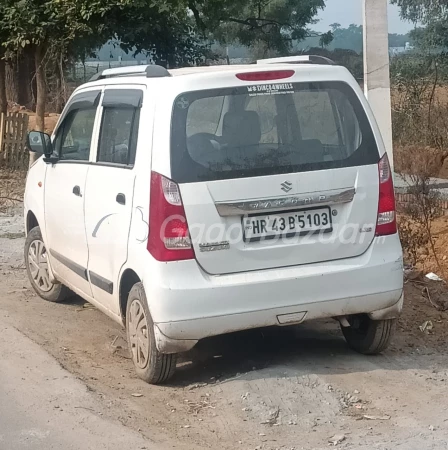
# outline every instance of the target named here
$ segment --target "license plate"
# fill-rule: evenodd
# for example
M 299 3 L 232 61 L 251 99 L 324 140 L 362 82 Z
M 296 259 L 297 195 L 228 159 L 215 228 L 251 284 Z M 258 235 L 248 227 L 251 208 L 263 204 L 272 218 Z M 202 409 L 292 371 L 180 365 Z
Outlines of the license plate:
M 305 210 L 301 210 L 279 213 L 274 213 L 267 215 L 258 215 L 243 217 L 244 241 L 258 241 L 266 239 L 274 239 L 280 237 L 293 237 L 298 235 L 302 235 L 333 232 L 331 211 L 329 207 L 317 208 Z

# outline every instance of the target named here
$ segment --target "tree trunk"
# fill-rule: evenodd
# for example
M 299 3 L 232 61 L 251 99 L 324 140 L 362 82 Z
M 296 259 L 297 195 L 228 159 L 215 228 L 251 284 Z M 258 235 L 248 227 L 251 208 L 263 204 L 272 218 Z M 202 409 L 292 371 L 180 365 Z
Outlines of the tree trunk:
M 57 95 L 55 106 L 56 110 L 55 113 L 62 113 L 64 107 L 67 99 L 67 92 L 65 79 L 64 74 L 64 62 L 63 53 L 61 52 L 58 56 L 58 60 L 55 67 L 56 83 L 57 87 L 56 91 Z
M 44 61 L 45 46 L 42 44 L 37 46 L 35 52 L 36 75 L 37 89 L 36 114 L 36 127 L 37 131 L 45 131 L 45 112 L 47 97 L 47 91 L 46 74 L 45 70 Z
M 175 55 L 175 54 L 170 52 L 170 53 L 167 54 L 167 68 L 170 69 L 175 69 L 177 66 Z
M 6 76 L 4 55 L 0 53 L 0 134 L 0 165 L 4 162 L 3 145 L 4 137 L 3 132 L 4 134 L 3 127 L 3 115 L 7 113 L 7 109 L 6 86 Z
M 6 66 L 4 58 L 3 60 L 3 55 L 1 55 L 0 60 L 0 114 L 2 113 L 6 114 L 7 110 L 6 84 Z
M 6 86 L 7 100 L 12 103 L 18 103 L 19 97 L 18 74 L 17 65 L 18 67 L 17 60 L 17 54 L 13 54 L 6 62 Z
M 6 62 L 6 91 L 8 101 L 25 107 L 30 110 L 34 110 L 35 104 L 36 81 L 34 76 L 35 68 L 33 51 L 24 51 L 18 55 L 16 54 L 12 55 Z
M 35 64 L 37 89 L 36 102 L 36 130 L 44 132 L 45 130 L 45 113 L 47 98 L 47 92 L 46 73 L 44 64 L 45 46 L 42 44 L 35 48 Z M 30 151 L 29 165 L 31 165 L 36 161 L 37 157 L 36 153 Z
M 35 106 L 35 98 L 33 94 L 33 89 L 35 82 L 35 76 L 34 78 L 35 71 L 34 56 L 33 52 L 27 51 L 20 55 L 18 63 L 18 81 L 20 89 L 19 88 L 18 102 L 21 106 L 25 106 L 28 110 L 34 110 Z
M 55 112 L 60 114 L 62 112 L 63 106 L 63 100 L 62 83 L 60 74 L 57 70 L 55 75 L 56 79 L 56 97 L 54 103 Z

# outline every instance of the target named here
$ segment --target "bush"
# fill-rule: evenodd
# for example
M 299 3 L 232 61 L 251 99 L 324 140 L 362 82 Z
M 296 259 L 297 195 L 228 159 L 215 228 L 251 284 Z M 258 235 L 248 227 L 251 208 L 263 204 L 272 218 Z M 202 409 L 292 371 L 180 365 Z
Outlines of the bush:
M 445 82 L 448 72 L 445 58 L 439 56 L 410 54 L 394 58 L 391 65 L 392 83 L 392 113 L 394 142 L 395 170 L 403 175 L 408 185 L 407 192 L 411 200 L 399 211 L 398 224 L 406 263 L 413 265 L 424 265 L 430 252 L 433 256 L 442 274 L 435 246 L 432 227 L 435 219 L 441 215 L 440 194 L 431 182 L 431 178 L 438 176 L 448 154 L 446 147 L 448 136 L 448 102 L 443 95 L 446 91 Z

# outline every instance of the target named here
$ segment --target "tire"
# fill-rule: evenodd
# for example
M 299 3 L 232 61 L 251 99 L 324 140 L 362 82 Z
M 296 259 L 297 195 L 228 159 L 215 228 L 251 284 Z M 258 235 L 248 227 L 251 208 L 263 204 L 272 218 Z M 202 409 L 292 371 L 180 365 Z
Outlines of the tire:
M 147 304 L 147 300 L 143 285 L 140 281 L 134 285 L 129 294 L 126 311 L 126 323 L 127 339 L 129 348 L 137 375 L 143 380 L 150 384 L 161 384 L 171 378 L 175 371 L 177 358 L 177 354 L 163 354 L 158 351 L 156 345 L 153 322 Z
M 24 254 L 26 267 L 29 280 L 35 292 L 43 299 L 47 301 L 56 303 L 64 301 L 70 296 L 71 292 L 67 287 L 61 284 L 51 282 L 49 277 L 47 251 L 43 240 L 41 232 L 39 227 L 34 227 L 28 234 L 25 243 Z
M 349 346 L 354 350 L 362 354 L 369 355 L 379 354 L 386 350 L 390 344 L 395 331 L 396 319 L 382 320 L 375 321 L 371 319 L 366 315 L 357 315 L 348 319 L 350 327 L 341 327 L 344 336 Z

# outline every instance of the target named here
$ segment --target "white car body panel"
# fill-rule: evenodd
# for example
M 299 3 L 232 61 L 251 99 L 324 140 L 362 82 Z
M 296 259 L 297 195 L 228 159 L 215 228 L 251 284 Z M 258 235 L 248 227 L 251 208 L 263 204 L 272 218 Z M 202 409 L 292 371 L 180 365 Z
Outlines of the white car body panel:
M 107 165 L 93 164 L 90 168 L 86 184 L 85 225 L 89 252 L 88 273 L 91 284 L 93 298 L 109 310 L 113 315 L 120 316 L 120 309 L 115 293 L 118 289 L 122 267 L 126 264 L 128 257 L 128 241 L 130 228 L 134 210 L 133 200 L 136 175 L 135 167 L 127 168 L 113 164 Z M 145 86 L 128 85 L 124 84 L 119 89 L 145 90 Z M 97 161 L 97 152 L 93 151 L 91 155 L 91 162 Z M 118 202 L 119 196 L 124 200 L 124 204 Z M 106 87 L 105 92 L 117 87 Z M 145 138 L 142 132 L 143 137 L 137 141 L 145 142 Z
M 47 247 L 85 269 L 88 276 L 84 279 L 52 256 L 50 262 L 56 278 L 118 322 L 124 320 L 120 292 L 123 274 L 134 273 L 143 283 L 155 328 L 159 351 L 170 353 L 187 350 L 204 337 L 245 329 L 271 325 L 287 325 L 317 318 L 366 313 L 378 319 L 398 317 L 402 306 L 402 253 L 398 234 L 376 239 L 375 230 L 378 201 L 378 169 L 376 165 L 218 181 L 179 184 L 188 223 L 223 224 L 225 229 L 240 222 L 240 216 L 221 216 L 215 204 L 240 201 L 255 201 L 286 196 L 279 188 L 283 181 L 291 180 L 294 195 L 311 195 L 333 190 L 354 189 L 353 201 L 333 205 L 335 223 L 356 223 L 359 240 L 355 242 L 345 239 L 322 243 L 311 237 L 293 244 L 236 242 L 229 250 L 204 253 L 195 242 L 195 260 L 164 263 L 155 260 L 147 250 L 149 228 L 150 180 L 151 170 L 171 178 L 170 147 L 171 119 L 175 98 L 183 92 L 257 84 L 236 79 L 236 73 L 272 70 L 296 70 L 292 82 L 321 81 L 342 81 L 351 87 L 362 105 L 374 134 L 378 150 L 378 160 L 386 152 L 372 112 L 359 86 L 345 68 L 334 66 L 273 64 L 267 66 L 230 66 L 173 70 L 170 78 L 117 77 L 93 82 L 76 90 L 73 96 L 90 89 L 146 89 L 141 110 L 136 159 L 133 168 L 103 166 L 95 164 L 102 108 L 98 108 L 89 164 L 45 164 L 41 157 L 29 171 L 25 196 L 25 218 L 30 213 L 36 217 Z M 73 185 L 82 185 L 83 198 L 72 194 Z M 117 193 L 126 194 L 126 205 L 117 204 Z M 90 271 L 99 277 L 104 287 L 93 284 Z
M 119 275 L 123 265 L 127 260 L 129 231 L 133 213 L 133 201 L 135 174 L 132 170 L 126 170 L 116 167 L 92 166 L 87 177 L 85 212 L 85 224 L 89 254 L 88 268 L 90 281 L 96 277 L 97 285 L 92 284 L 92 294 L 97 301 L 103 304 L 115 314 L 120 315 L 119 305 L 114 297 L 114 290 L 119 282 Z M 119 204 L 116 198 L 120 195 L 125 197 L 125 204 Z
M 46 224 L 44 215 L 45 193 L 44 187 L 45 177 L 48 166 L 47 164 L 43 162 L 43 158 L 41 157 L 34 162 L 27 175 L 24 197 L 24 209 L 25 231 L 30 227 L 28 223 L 31 219 L 33 215 L 36 219 L 37 223 L 41 224 L 40 226 L 42 235 L 45 241 L 47 240 L 46 235 Z
M 398 304 L 402 295 L 402 270 L 401 245 L 393 235 L 385 238 L 376 238 L 367 252 L 359 257 L 325 263 L 228 275 L 214 276 L 205 273 L 192 261 L 165 264 L 155 263 L 147 267 L 148 276 L 155 273 L 160 282 L 150 286 L 149 296 L 164 299 L 153 306 L 152 313 L 154 321 L 164 335 L 172 339 L 198 339 L 215 334 L 216 329 L 234 331 L 238 328 L 238 317 L 242 316 L 248 328 L 271 325 L 281 325 L 278 319 L 279 315 L 306 313 L 282 324 L 297 323 L 313 318 L 341 316 L 363 312 L 370 313 Z M 260 317 L 264 317 L 265 323 L 259 323 Z
M 89 254 L 84 219 L 84 207 L 87 176 L 90 166 L 83 164 L 56 164 L 47 169 L 45 181 L 45 214 L 47 245 L 50 250 L 50 254 L 53 272 L 57 278 L 71 283 L 75 283 L 83 294 L 91 295 L 90 282 L 79 275 L 79 271 L 85 271 L 88 261 Z M 79 186 L 81 192 L 80 196 L 74 195 L 73 190 L 75 186 Z M 66 264 L 66 255 L 70 255 L 70 267 Z
M 190 183 L 181 185 L 181 192 L 189 225 L 195 245 L 195 251 L 198 262 L 205 271 L 212 274 L 222 274 L 307 264 L 324 261 L 354 257 L 365 252 L 374 238 L 378 199 L 378 169 L 376 165 L 326 171 L 275 175 L 253 178 L 217 181 L 205 183 Z M 298 239 L 294 239 L 292 243 L 287 240 L 282 241 L 268 240 L 261 242 L 246 242 L 239 238 L 232 242 L 229 249 L 221 252 L 201 252 L 198 241 L 193 234 L 198 231 L 203 244 L 233 240 L 234 235 L 241 236 L 231 232 L 241 228 L 241 216 L 221 217 L 214 204 L 221 202 L 247 201 L 255 202 L 259 199 L 290 197 L 295 194 L 311 196 L 317 193 L 324 196 L 336 189 L 342 191 L 352 189 L 356 192 L 353 201 L 346 203 L 339 203 L 331 206 L 332 220 L 334 231 L 327 236 L 308 236 Z M 282 193 L 280 186 L 285 179 L 295 185 L 286 196 Z M 194 224 L 215 225 L 214 229 L 210 226 L 209 231 L 202 233 L 203 227 Z M 303 211 L 308 210 L 305 205 L 297 209 Z M 357 224 L 346 228 L 346 224 Z

